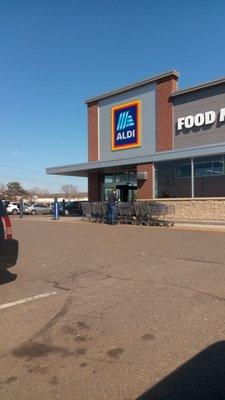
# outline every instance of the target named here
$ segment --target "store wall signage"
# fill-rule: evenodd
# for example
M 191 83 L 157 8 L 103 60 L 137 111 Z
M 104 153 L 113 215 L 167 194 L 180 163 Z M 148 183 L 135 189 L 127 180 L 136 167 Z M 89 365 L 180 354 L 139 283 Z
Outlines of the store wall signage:
M 111 128 L 112 146 L 112 150 L 119 150 L 140 147 L 141 143 L 140 118 L 140 100 L 136 100 L 131 102 L 122 104 L 112 107 L 111 112 Z
M 208 125 L 213 125 L 216 120 L 220 123 L 224 123 L 225 121 L 225 108 L 221 108 L 218 115 L 217 116 L 215 111 L 208 111 L 204 113 L 198 113 L 195 115 L 189 115 L 185 117 L 181 117 L 177 119 L 177 131 L 181 131 L 185 129 L 189 130 L 195 127 L 207 126 Z

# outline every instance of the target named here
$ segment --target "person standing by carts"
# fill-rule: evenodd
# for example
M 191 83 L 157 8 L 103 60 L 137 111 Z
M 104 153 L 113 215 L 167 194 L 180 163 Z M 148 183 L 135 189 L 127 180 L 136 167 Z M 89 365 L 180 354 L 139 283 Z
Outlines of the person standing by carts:
M 115 220 L 116 206 L 117 201 L 118 201 L 116 193 L 116 192 L 115 188 L 114 190 L 111 190 L 108 196 L 107 208 L 108 214 L 108 223 L 110 224 L 114 224 Z

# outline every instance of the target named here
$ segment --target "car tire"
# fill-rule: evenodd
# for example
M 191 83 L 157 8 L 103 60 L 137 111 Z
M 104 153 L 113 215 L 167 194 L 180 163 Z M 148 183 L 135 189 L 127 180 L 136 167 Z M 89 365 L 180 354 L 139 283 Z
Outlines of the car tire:
M 34 210 L 32 210 L 31 213 L 32 215 L 36 215 L 36 211 Z
M 68 216 L 69 216 L 69 211 L 67 210 L 65 210 L 65 215 Z
M 17 209 L 13 209 L 11 213 L 13 214 L 11 215 L 17 215 L 18 214 L 18 210 Z

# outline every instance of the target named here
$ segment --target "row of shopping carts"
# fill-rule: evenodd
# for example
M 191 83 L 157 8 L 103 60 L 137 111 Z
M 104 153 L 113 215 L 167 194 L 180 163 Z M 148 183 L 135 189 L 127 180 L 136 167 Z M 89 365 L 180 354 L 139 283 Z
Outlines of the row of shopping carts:
M 142 201 L 140 202 L 118 202 L 116 205 L 116 212 L 115 221 L 116 223 L 131 224 L 143 225 L 160 226 L 173 226 L 174 222 L 170 220 L 166 220 L 166 215 L 173 214 L 175 213 L 175 207 L 170 205 L 166 205 L 155 201 L 147 202 Z M 107 203 L 103 202 L 82 202 L 82 207 L 83 217 L 93 222 L 100 223 L 108 223 L 108 212 Z

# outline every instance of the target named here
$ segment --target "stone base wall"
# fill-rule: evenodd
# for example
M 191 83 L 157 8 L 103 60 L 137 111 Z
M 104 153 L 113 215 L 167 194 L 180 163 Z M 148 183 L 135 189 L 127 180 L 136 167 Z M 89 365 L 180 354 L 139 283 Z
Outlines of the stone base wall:
M 175 221 L 177 220 L 206 221 L 225 221 L 225 198 L 203 198 L 199 199 L 157 199 L 155 200 L 165 204 L 175 206 L 175 215 L 168 215 L 167 219 L 171 219 Z

